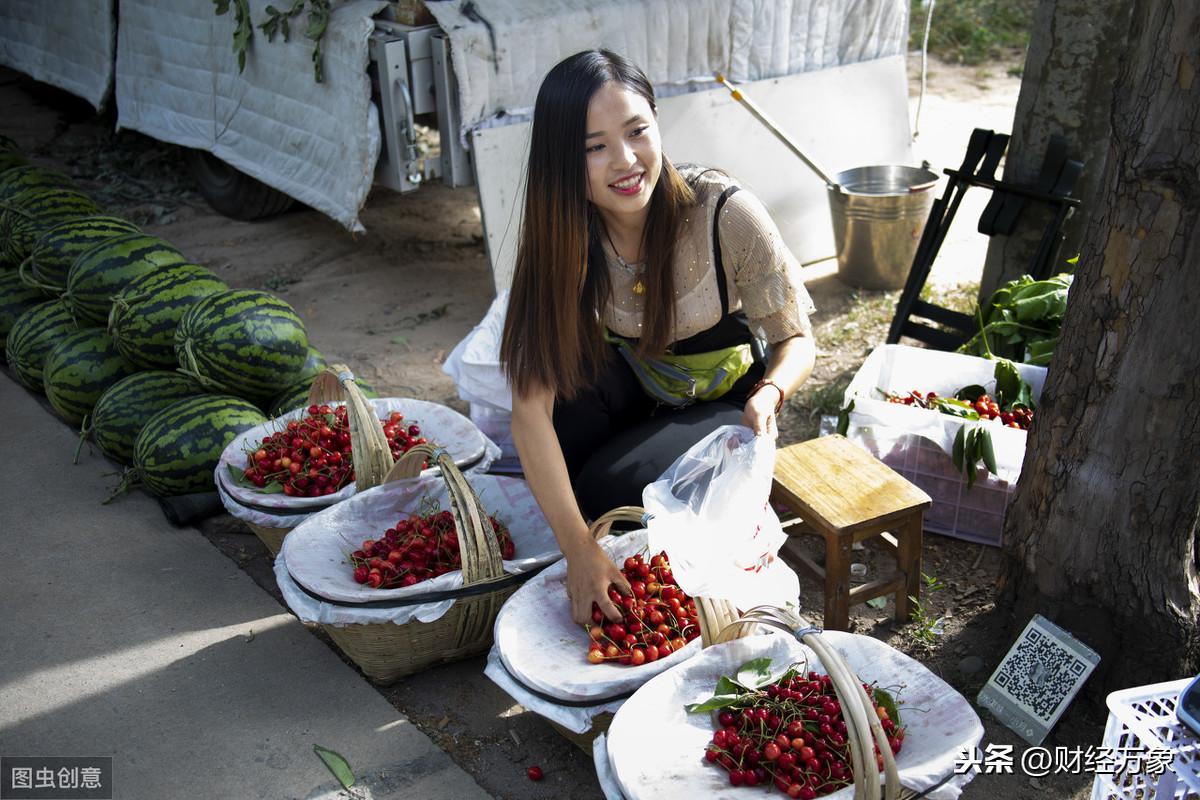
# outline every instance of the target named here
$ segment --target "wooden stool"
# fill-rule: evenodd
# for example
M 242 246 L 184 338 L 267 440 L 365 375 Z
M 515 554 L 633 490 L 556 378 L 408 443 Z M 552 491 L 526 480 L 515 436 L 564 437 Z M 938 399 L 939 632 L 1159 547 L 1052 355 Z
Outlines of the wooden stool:
M 795 513 L 800 519 L 783 523 L 787 533 L 817 533 L 825 537 L 826 557 L 824 569 L 795 548 L 789 548 L 802 570 L 824 583 L 824 628 L 846 631 L 850 605 L 895 593 L 895 619 L 906 623 L 910 615 L 910 597 L 920 597 L 923 511 L 932 504 L 929 496 L 842 435 L 831 435 L 789 446 L 777 452 L 772 499 Z M 897 558 L 897 573 L 891 580 L 878 580 L 850 589 L 851 544 L 879 535 Z

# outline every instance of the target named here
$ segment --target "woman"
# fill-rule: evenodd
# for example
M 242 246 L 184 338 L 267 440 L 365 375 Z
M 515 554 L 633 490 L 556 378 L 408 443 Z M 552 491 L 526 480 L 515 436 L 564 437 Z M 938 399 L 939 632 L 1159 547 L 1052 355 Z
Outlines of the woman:
M 573 619 L 590 622 L 594 602 L 610 620 L 622 615 L 606 594 L 610 583 L 628 595 L 628 584 L 587 531 L 587 520 L 619 505 L 640 504 L 641 491 L 693 444 L 721 425 L 742 423 L 759 434 L 774 435 L 777 410 L 811 373 L 815 356 L 807 314 L 813 310 L 796 265 L 761 203 L 716 170 L 678 169 L 662 154 L 653 89 L 640 69 L 612 52 L 594 49 L 568 57 L 547 74 L 536 98 L 522 228 L 501 351 L 513 393 L 512 431 L 525 476 L 565 555 Z M 677 385 L 662 389 L 655 380 L 685 362 L 702 378 L 700 392 L 691 397 Z M 750 355 L 755 335 L 771 344 L 766 366 Z

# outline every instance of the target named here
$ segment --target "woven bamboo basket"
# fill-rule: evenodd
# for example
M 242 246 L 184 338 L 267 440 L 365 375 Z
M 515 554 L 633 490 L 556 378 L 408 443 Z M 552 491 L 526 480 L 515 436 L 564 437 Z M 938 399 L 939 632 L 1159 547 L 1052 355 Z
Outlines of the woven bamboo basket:
M 484 508 L 467 481 L 446 452 L 428 445 L 418 445 L 407 452 L 393 467 L 383 482 L 413 478 L 420 474 L 423 459 L 427 458 L 438 466 L 449 491 L 451 511 L 455 519 L 462 555 L 463 587 L 455 592 L 438 593 L 440 600 L 447 593 L 455 598 L 453 605 L 442 617 L 427 623 L 414 620 L 404 624 L 384 623 L 355 624 L 342 626 L 322 625 L 323 629 L 345 654 L 375 683 L 387 685 L 402 677 L 438 664 L 460 660 L 486 651 L 491 645 L 495 618 L 504 602 L 532 572 L 520 577 L 504 573 L 499 546 Z M 492 590 L 487 586 L 498 583 L 503 584 Z
M 350 431 L 352 452 L 357 490 L 362 491 L 380 484 L 393 465 L 389 445 L 370 402 L 358 387 L 353 374 L 346 365 L 334 364 L 316 376 L 309 391 L 308 405 L 320 405 L 345 400 Z M 278 554 L 291 527 L 268 527 L 246 522 L 246 526 L 266 546 L 273 556 Z
M 728 601 L 697 597 L 696 601 L 698 622 L 701 630 L 702 647 L 707 647 L 716 642 L 721 634 L 726 631 L 727 640 L 747 635 L 753 631 L 745 626 L 736 629 L 728 627 L 738 618 L 736 610 Z M 607 512 L 592 523 L 588 531 L 598 541 L 611 533 L 612 525 L 617 522 L 628 522 L 643 523 L 646 513 L 644 508 L 633 506 L 624 506 Z M 590 756 L 594 739 L 607 730 L 613 719 L 612 712 L 604 712 L 594 717 L 592 728 L 584 734 L 576 733 L 551 720 L 547 720 L 554 729 Z

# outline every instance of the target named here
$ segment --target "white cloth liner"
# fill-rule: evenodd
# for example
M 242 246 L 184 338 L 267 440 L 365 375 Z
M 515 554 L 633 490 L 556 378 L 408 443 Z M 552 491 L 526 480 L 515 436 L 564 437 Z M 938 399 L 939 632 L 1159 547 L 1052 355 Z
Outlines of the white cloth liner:
M 302 620 L 335 625 L 392 622 L 403 624 L 414 619 L 427 623 L 439 618 L 451 608 L 455 600 L 449 599 L 416 606 L 354 607 L 353 602 L 391 599 L 400 600 L 432 592 L 451 591 L 462 587 L 462 573 L 459 569 L 403 589 L 367 590 L 354 583 L 347 559 L 341 560 L 360 545 L 342 547 L 343 534 L 358 542 L 376 537 L 407 510 L 415 510 L 421 498 L 427 496 L 439 501 L 443 509 L 450 509 L 445 482 L 438 474 L 390 483 L 365 491 L 331 508 L 312 515 L 287 535 L 275 565 L 276 577 L 288 605 Z M 467 479 L 489 513 L 495 513 L 510 529 L 518 558 L 503 562 L 506 574 L 523 573 L 561 558 L 555 539 L 523 480 L 491 475 L 470 475 Z M 344 605 L 324 601 L 305 592 L 304 588 L 322 597 L 353 598 Z M 305 587 L 291 574 L 298 569 Z
M 443 363 L 442 370 L 454 380 L 460 397 L 468 402 L 512 414 L 511 390 L 501 364 L 500 348 L 509 295 L 507 288 L 499 292 L 482 319 L 455 347 Z
M 456 571 L 403 588 L 375 589 L 353 582 L 348 558 L 367 538 L 376 539 L 401 519 L 418 510 L 424 500 L 435 501 L 442 510 L 450 510 L 449 490 L 440 474 L 394 482 L 369 490 L 310 517 L 288 534 L 283 546 L 291 575 L 301 586 L 327 599 L 340 602 L 355 603 L 400 599 L 429 592 L 455 589 L 462 586 L 461 571 Z M 522 480 L 504 476 L 474 475 L 465 477 L 487 511 L 508 527 L 515 546 L 515 559 L 503 561 L 505 573 L 523 572 L 557 560 L 560 556 L 556 541 L 527 483 Z
M 113 83 L 116 34 L 115 0 L 4 0 L 0 5 L 0 62 L 37 80 L 60 88 L 83 98 L 99 111 L 106 103 Z
M 120 0 L 115 79 L 119 128 L 130 128 L 170 143 L 209 151 L 237 169 L 325 213 L 355 233 L 364 230 L 357 216 L 372 186 L 381 143 L 378 113 L 371 99 L 368 44 L 374 25 L 372 17 L 387 5 L 381 0 L 359 0 L 335 4 L 322 44 L 324 82 L 315 83 L 311 58 L 314 44 L 303 36 L 304 17 L 293 21 L 290 43 L 277 36 L 273 43 L 257 27 L 241 74 L 232 47 L 234 12 L 216 16 L 211 0 Z M 33 0 L 77 29 L 88 27 L 78 14 L 61 12 L 59 4 Z M 254 25 L 265 19 L 270 0 L 248 0 Z
M 747 792 L 729 785 L 726 771 L 707 763 L 701 756 L 714 731 L 709 713 L 687 714 L 683 706 L 711 697 L 718 677 L 733 674 L 739 666 L 754 658 L 769 656 L 779 672 L 806 654 L 810 669 L 825 672 L 815 655 L 791 636 L 760 635 L 713 646 L 648 682 L 620 707 L 606 735 L 608 765 L 597 763 L 598 777 L 611 776 L 616 786 L 605 786 L 606 796 L 638 800 L 673 796 L 679 786 L 687 786 L 689 796 L 729 800 L 743 800 Z M 915 660 L 871 637 L 827 630 L 823 635 L 828 643 L 840 652 L 865 683 L 876 683 L 898 695 L 901 722 L 909 729 L 897 761 L 902 785 L 921 792 L 953 772 L 956 755 L 965 747 L 977 747 L 985 731 L 976 713 L 964 697 Z M 969 773 L 952 780 L 927 795 L 934 800 L 954 800 L 973 776 Z M 834 800 L 848 800 L 854 795 L 852 786 L 826 796 Z
M 702 642 L 697 638 L 680 651 L 658 660 L 636 667 L 612 663 L 590 664 L 586 658 L 590 639 L 582 626 L 572 621 L 566 589 L 566 561 L 560 561 L 533 578 L 510 597 L 497 616 L 493 649 L 513 677 L 533 689 L 566 701 L 598 701 L 635 690 L 649 679 L 699 651 Z M 600 545 L 619 567 L 629 555 L 644 552 L 647 560 L 658 552 L 647 549 L 647 533 L 644 529 L 602 539 Z
M 489 653 L 484 674 L 501 688 L 516 702 L 525 708 L 578 734 L 585 734 L 591 730 L 594 718 L 603 713 L 615 713 L 625 701 L 625 697 L 607 702 L 597 701 L 599 705 L 582 707 L 561 705 L 534 694 L 526 687 L 511 677 L 504 667 L 497 648 L 494 644 Z
M 624 55 L 642 68 L 660 96 L 687 90 L 696 80 L 711 84 L 714 71 L 720 70 L 736 81 L 750 81 L 827 68 L 905 53 L 907 46 L 908 4 L 889 0 L 653 0 L 646 2 L 617 0 L 473 0 L 474 19 L 464 12 L 465 3 L 433 2 L 427 6 L 451 41 L 452 62 L 458 83 L 463 136 L 469 129 L 522 120 L 530 115 L 542 77 L 560 60 L 585 48 L 606 47 Z
M 410 398 L 383 398 L 370 400 L 378 418 L 382 418 L 396 410 L 404 415 L 404 425 L 418 424 L 424 437 L 432 444 L 444 447 L 459 468 L 474 467 L 483 463 L 482 472 L 500 455 L 499 449 L 467 418 L 453 409 L 437 403 Z M 354 495 L 358 491 L 353 481 L 333 494 L 316 497 L 296 497 L 278 493 L 265 493 L 237 484 L 229 471 L 230 465 L 243 471 L 247 464 L 246 449 L 250 443 L 259 444 L 262 439 L 283 428 L 288 421 L 300 419 L 307 415 L 307 407 L 292 410 L 274 419 L 243 432 L 233 439 L 222 452 L 215 473 L 215 481 L 229 496 L 240 504 L 294 513 L 303 510 L 310 512 L 333 505 Z M 436 472 L 433 467 L 424 474 Z M 331 408 L 343 403 L 330 403 Z
M 775 458 L 775 438 L 756 435 L 744 425 L 720 426 L 685 452 L 654 482 L 643 489 L 643 505 L 651 517 L 648 524 L 650 550 L 667 552 L 677 584 L 690 595 L 726 599 L 742 610 L 761 605 L 786 606 L 798 603 L 799 585 L 797 576 L 777 554 L 786 537 L 769 502 Z
M 893 344 L 876 347 L 863 363 L 845 390 L 843 407 L 853 400 L 856 406 L 850 414 L 851 434 L 869 436 L 876 452 L 888 452 L 901 437 L 912 434 L 928 439 L 948 455 L 952 455 L 954 439 L 962 426 L 981 426 L 991 431 L 999 478 L 1013 485 L 1020 476 L 1027 436 L 1025 431 L 1002 426 L 998 421 L 971 421 L 930 410 L 886 402 L 876 389 L 904 395 L 913 389 L 925 393 L 932 390 L 945 397 L 952 397 L 956 391 L 968 385 L 979 384 L 993 392 L 995 363 L 985 358 Z M 1031 387 L 1034 400 L 1040 399 L 1047 368 L 1018 363 L 1018 372 Z

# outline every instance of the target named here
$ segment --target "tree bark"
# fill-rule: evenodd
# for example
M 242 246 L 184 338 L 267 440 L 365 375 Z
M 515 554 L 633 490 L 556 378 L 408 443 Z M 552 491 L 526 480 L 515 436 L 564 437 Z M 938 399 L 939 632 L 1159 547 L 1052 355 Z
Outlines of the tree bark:
M 1022 474 L 1005 523 L 1007 565 L 1003 599 L 1013 610 L 1014 633 L 1037 611 L 1068 629 L 1101 654 L 1102 662 L 1090 685 L 1096 692 L 1195 675 L 1200 667 L 1200 575 L 1197 564 L 1200 529 L 1200 347 L 1196 329 L 1200 291 L 1200 6 L 1193 0 L 1140 3 L 1130 19 L 1129 47 L 1118 74 L 1112 107 L 1112 136 L 1097 205 L 1086 232 L 1060 342 L 1052 362 L 1028 443 Z
M 1058 133 L 1067 139 L 1069 158 L 1084 161 L 1085 168 L 1073 194 L 1082 202 L 1064 226 L 1065 239 L 1060 252 L 1061 261 L 1078 254 L 1089 221 L 1102 202 L 1102 179 L 1109 144 L 1114 81 L 1126 46 L 1133 0 L 1042 0 L 1036 8 L 1003 175 L 1006 180 L 1027 185 L 1035 184 L 1050 137 Z M 990 238 L 979 297 L 984 302 L 998 286 L 1027 272 L 1045 226 L 1053 217 L 1048 206 L 1032 202 L 1025 208 L 1014 235 Z

